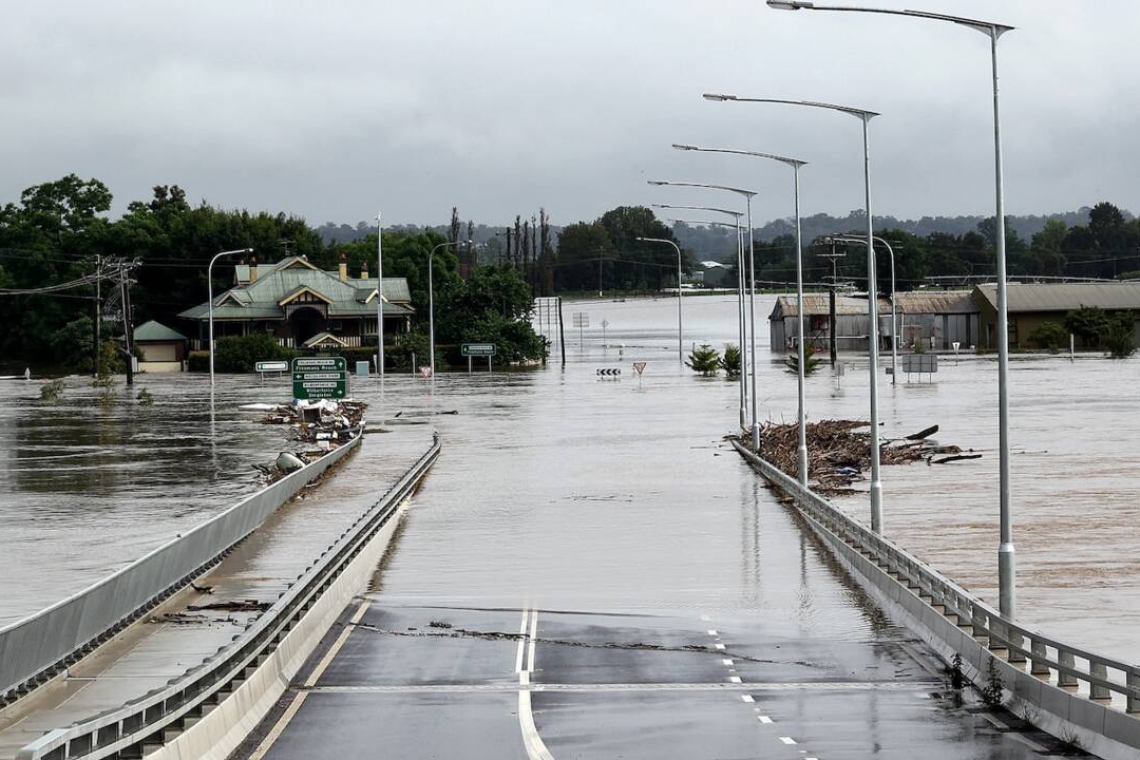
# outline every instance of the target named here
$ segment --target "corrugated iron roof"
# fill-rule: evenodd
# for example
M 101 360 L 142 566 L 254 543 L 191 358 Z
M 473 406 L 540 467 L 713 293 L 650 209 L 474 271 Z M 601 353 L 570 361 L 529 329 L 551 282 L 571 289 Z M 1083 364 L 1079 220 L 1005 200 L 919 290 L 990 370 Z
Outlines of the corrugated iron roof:
M 139 326 L 133 331 L 133 338 L 136 342 L 177 341 L 187 341 L 186 337 L 174 330 L 154 320 L 151 320 Z
M 969 291 L 917 291 L 897 293 L 896 311 L 902 314 L 914 315 L 925 314 L 969 314 L 978 312 L 978 308 Z M 836 315 L 862 315 L 867 313 L 868 304 L 866 299 L 849 296 L 836 296 Z M 804 294 L 805 316 L 823 316 L 829 314 L 829 294 Z M 795 296 L 780 296 L 769 319 L 795 317 L 797 313 Z M 880 297 L 878 302 L 880 314 L 890 314 L 891 300 Z
M 1107 310 L 1140 309 L 1140 283 L 1126 282 L 1093 282 L 1089 283 L 1009 283 L 1007 287 L 1007 308 L 1009 312 L 1068 311 L 1084 307 L 1097 307 Z M 996 309 L 996 284 L 984 284 L 976 287 L 974 292 Z
M 866 299 L 847 296 L 836 296 L 836 315 L 859 315 L 866 314 L 868 310 L 868 303 Z M 804 316 L 830 315 L 829 294 L 804 294 Z M 779 296 L 769 319 L 772 320 L 797 316 L 797 300 L 795 296 Z M 880 313 L 885 309 L 889 312 L 890 305 L 885 299 L 879 298 L 879 305 Z
M 911 291 L 898 293 L 896 297 L 897 311 L 904 314 L 969 314 L 978 312 L 978 307 L 971 295 L 971 291 L 962 290 L 960 291 Z

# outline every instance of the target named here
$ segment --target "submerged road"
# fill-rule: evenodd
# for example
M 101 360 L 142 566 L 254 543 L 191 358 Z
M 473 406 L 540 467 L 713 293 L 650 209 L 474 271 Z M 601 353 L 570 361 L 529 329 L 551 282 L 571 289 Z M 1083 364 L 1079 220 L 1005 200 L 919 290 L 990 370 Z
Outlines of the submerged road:
M 380 757 L 548 758 L 1038 758 L 1057 750 L 1047 737 L 955 699 L 926 646 L 885 618 L 800 527 L 796 515 L 776 501 L 721 437 L 735 418 L 735 385 L 698 379 L 654 353 L 643 380 L 598 381 L 593 369 L 618 359 L 613 350 L 545 373 L 441 376 L 433 384 L 413 378 L 389 378 L 382 398 L 375 381 L 354 388 L 395 422 L 432 422 L 446 439 L 445 451 L 413 502 L 372 589 L 349 606 L 282 700 L 237 754 L 246 758 Z M 642 358 L 627 350 L 624 364 Z

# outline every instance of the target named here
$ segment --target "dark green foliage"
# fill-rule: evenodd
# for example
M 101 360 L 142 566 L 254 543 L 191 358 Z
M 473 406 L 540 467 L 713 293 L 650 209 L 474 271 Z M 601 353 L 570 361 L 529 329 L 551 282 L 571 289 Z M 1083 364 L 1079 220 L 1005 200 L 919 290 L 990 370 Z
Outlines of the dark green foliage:
M 696 372 L 706 377 L 710 377 L 715 376 L 718 370 L 720 362 L 720 353 L 707 344 L 703 344 L 698 348 L 694 349 L 689 356 L 689 360 L 685 363 Z
M 1102 344 L 1109 352 L 1112 359 L 1123 359 L 1132 355 L 1135 351 L 1134 330 L 1135 320 L 1131 312 L 1125 312 L 1110 319 L 1108 328 L 1102 339 Z
M 742 360 L 742 355 L 738 346 L 734 344 L 727 344 L 723 355 L 719 361 L 719 367 L 724 370 L 729 378 L 738 378 L 741 372 Z
M 1003 680 L 992 656 L 988 661 L 985 681 L 981 688 L 981 698 L 986 707 L 991 710 L 1001 709 L 1003 702 Z
M 1040 348 L 1046 349 L 1056 352 L 1069 344 L 1069 334 L 1064 325 L 1056 322 L 1045 322 L 1029 334 L 1028 338 L 1030 342 Z
M 247 373 L 255 371 L 255 364 L 260 361 L 290 360 L 297 354 L 293 350 L 280 346 L 274 337 L 265 334 L 225 337 L 216 339 L 215 361 L 215 373 Z
M 1082 340 L 1083 344 L 1090 347 L 1100 346 L 1103 337 L 1109 330 L 1109 319 L 1102 309 L 1095 307 L 1083 307 L 1065 314 L 1064 327 L 1071 333 Z
M 677 254 L 673 247 L 663 243 L 639 241 L 639 237 L 674 240 L 672 230 L 657 219 L 651 209 L 640 206 L 623 207 L 610 210 L 592 223 L 582 222 L 565 227 L 559 237 L 554 283 L 558 290 L 595 291 L 599 288 L 599 266 L 602 290 L 656 290 L 677 284 Z M 683 271 L 690 271 L 691 266 L 687 256 L 682 256 Z
M 62 394 L 66 387 L 66 381 L 62 379 L 58 379 L 45 383 L 41 388 L 41 400 L 51 402 L 56 401 Z
M 815 372 L 823 362 L 816 357 L 816 351 L 809 345 L 805 345 L 805 363 L 804 372 L 805 376 L 809 376 Z M 785 358 L 785 366 L 788 371 L 798 375 L 799 362 L 798 359 L 798 352 L 792 352 Z

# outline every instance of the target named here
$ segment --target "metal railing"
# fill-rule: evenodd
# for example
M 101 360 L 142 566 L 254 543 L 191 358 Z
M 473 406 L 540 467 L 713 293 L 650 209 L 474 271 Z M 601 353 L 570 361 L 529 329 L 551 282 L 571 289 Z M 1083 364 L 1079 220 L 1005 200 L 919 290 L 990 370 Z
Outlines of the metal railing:
M 432 445 L 402 477 L 309 566 L 264 614 L 248 624 L 244 631 L 207 660 L 161 688 L 123 706 L 75 725 L 50 731 L 18 752 L 16 760 L 69 760 L 73 758 L 108 758 L 151 742 L 162 743 L 168 730 L 178 730 L 184 721 L 199 718 L 207 710 L 223 701 L 263 663 L 349 564 L 396 513 L 399 504 L 411 493 L 441 451 L 439 434 L 434 434 Z
M 358 445 L 362 437 L 358 435 L 352 442 L 243 499 L 235 505 L 85 589 L 37 613 L 0 629 L 0 707 L 11 703 L 73 664 L 137 618 L 188 584 L 195 577 L 221 560 L 232 547 L 263 523 L 265 518 Z
M 1140 667 L 1126 663 L 1066 644 L 1005 618 L 995 609 L 900 547 L 839 511 L 826 500 L 734 440 L 733 446 L 774 485 L 794 500 L 797 506 L 818 524 L 874 562 L 932 607 L 996 651 L 1005 651 L 1008 663 L 1028 664 L 1030 673 L 1061 688 L 1076 691 L 1093 701 L 1110 704 L 1114 695 L 1122 698 L 1127 713 L 1140 713 Z

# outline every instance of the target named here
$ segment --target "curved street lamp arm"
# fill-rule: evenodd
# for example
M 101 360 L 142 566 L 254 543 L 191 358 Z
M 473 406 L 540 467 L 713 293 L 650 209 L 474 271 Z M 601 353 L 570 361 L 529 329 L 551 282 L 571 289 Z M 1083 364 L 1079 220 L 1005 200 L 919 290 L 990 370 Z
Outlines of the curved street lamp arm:
M 908 9 L 904 10 L 848 6 L 819 5 L 805 0 L 768 0 L 767 5 L 773 9 L 784 10 L 813 10 L 870 13 L 912 17 L 945 21 L 968 27 L 989 35 L 994 33 L 998 36 L 1015 28 L 1009 25 L 950 15 Z

